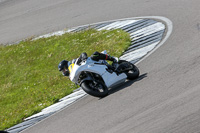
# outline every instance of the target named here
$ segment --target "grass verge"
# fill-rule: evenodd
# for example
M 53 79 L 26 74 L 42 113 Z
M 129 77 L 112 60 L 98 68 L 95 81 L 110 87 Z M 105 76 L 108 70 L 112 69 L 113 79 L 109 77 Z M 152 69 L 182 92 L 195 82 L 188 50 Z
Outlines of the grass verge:
M 61 98 L 71 93 L 74 89 L 78 88 L 66 77 L 62 76 L 57 67 L 60 61 L 64 59 L 71 60 L 78 57 L 82 52 L 86 52 L 89 56 L 96 51 L 100 51 L 107 50 L 108 54 L 119 57 L 130 44 L 130 39 L 129 34 L 121 30 L 113 30 L 105 31 L 107 30 L 97 31 L 93 29 L 88 30 L 75 33 L 67 33 L 61 36 L 55 36 L 47 38 L 43 38 L 33 41 L 29 40 L 23 41 L 16 45 L 6 46 L 0 46 L 0 130 L 3 130 L 21 122 L 26 118 L 36 113 L 41 111 L 42 109 L 55 103 Z

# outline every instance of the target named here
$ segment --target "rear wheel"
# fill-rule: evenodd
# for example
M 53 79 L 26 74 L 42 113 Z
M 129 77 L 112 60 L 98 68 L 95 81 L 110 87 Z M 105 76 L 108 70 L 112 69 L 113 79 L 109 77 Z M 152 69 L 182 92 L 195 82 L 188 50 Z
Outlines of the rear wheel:
M 133 64 L 129 62 L 124 60 L 120 60 L 118 63 L 121 65 L 118 67 L 119 71 L 124 72 L 126 73 L 127 77 L 127 79 L 132 80 L 136 79 L 137 77 L 138 79 L 140 72 L 139 74 L 139 69 Z M 127 69 L 129 70 L 126 70 Z
M 139 69 L 133 64 L 131 64 L 133 68 L 126 73 L 127 77 L 127 79 L 133 80 L 139 77 Z
M 104 97 L 108 95 L 108 89 L 104 83 L 98 82 L 95 81 L 95 82 L 91 80 L 88 80 L 84 81 L 81 85 L 82 89 L 87 93 L 90 95 L 97 97 Z

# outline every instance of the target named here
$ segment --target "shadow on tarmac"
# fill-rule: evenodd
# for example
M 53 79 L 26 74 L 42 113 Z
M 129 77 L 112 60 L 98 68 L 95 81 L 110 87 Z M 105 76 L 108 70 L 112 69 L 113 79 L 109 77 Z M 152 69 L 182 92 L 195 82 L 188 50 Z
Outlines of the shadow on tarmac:
M 132 85 L 132 84 L 141 80 L 147 77 L 147 73 L 140 75 L 137 79 L 133 80 L 129 80 L 127 81 L 123 84 L 116 87 L 110 89 L 109 92 L 108 96 L 121 90 Z

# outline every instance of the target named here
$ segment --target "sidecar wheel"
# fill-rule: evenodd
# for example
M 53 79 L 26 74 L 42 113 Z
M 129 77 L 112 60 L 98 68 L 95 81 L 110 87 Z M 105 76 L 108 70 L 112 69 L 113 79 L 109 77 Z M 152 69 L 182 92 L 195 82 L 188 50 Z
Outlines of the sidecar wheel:
M 129 70 L 126 74 L 127 75 L 127 79 L 132 80 L 133 80 L 139 77 L 139 70 L 133 63 L 132 66 L 133 64 L 133 69 Z
M 104 97 L 108 95 L 108 89 L 104 83 L 99 82 L 98 81 L 96 85 L 93 81 L 89 80 L 87 80 L 85 81 L 81 84 L 81 87 L 84 91 L 90 95 L 97 97 Z

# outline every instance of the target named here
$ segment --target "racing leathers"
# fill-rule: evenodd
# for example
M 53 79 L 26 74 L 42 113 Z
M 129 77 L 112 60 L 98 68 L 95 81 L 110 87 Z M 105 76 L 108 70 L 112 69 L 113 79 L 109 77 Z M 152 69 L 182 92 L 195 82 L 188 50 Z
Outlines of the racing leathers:
M 117 62 L 116 58 L 113 57 L 107 54 L 100 53 L 96 51 L 97 52 L 95 52 L 91 55 L 91 59 L 96 61 L 103 60 L 109 60 L 115 62 Z

